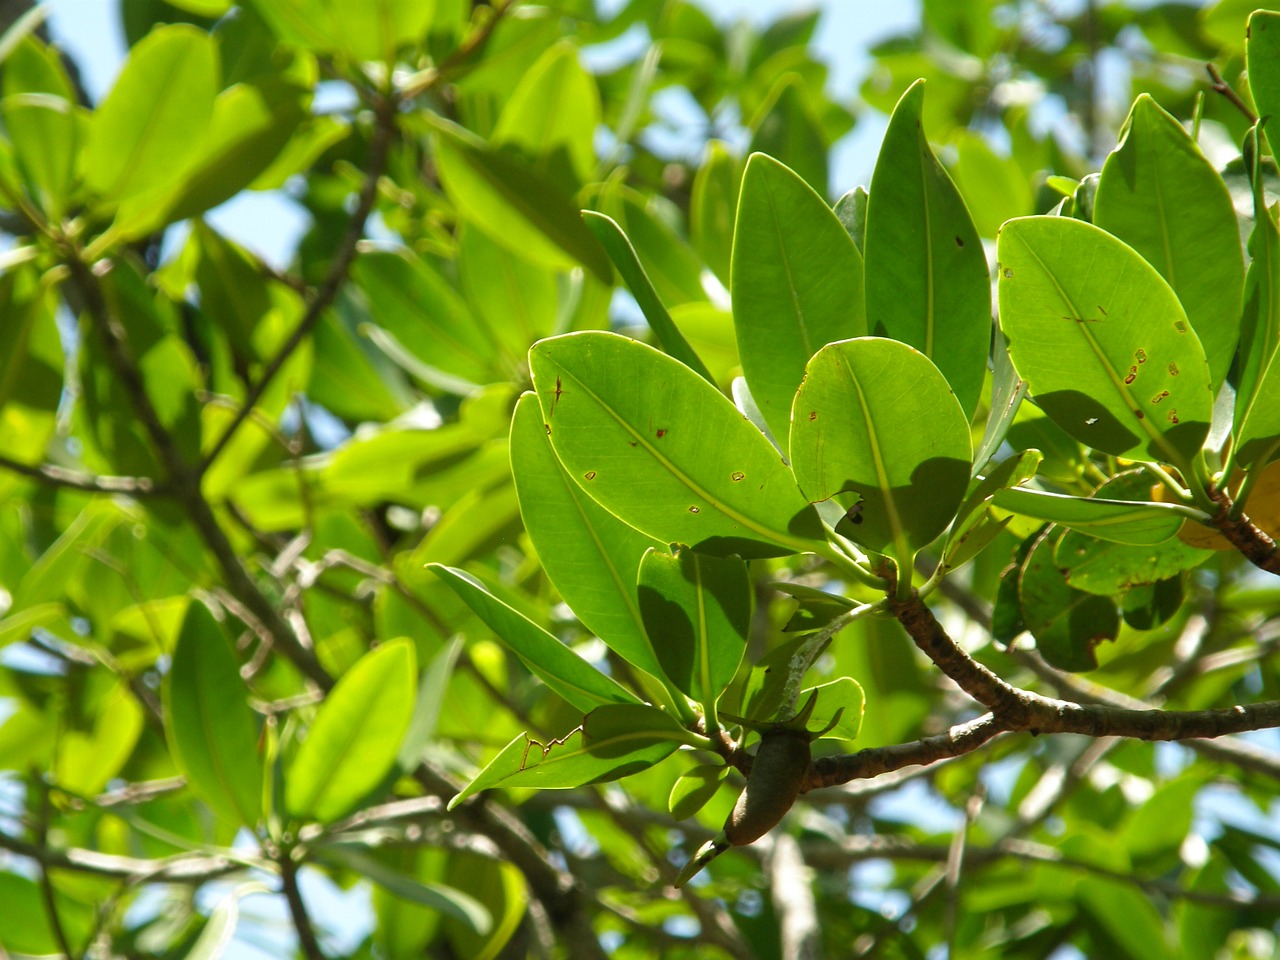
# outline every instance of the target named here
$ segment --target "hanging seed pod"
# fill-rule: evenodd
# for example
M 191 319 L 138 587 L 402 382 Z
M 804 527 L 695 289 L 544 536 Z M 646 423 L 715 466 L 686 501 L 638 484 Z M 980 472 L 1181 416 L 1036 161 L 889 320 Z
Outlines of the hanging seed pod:
M 797 798 L 809 769 L 811 758 L 809 735 L 803 731 L 776 730 L 764 733 L 754 758 L 747 783 L 724 827 L 724 835 L 732 846 L 748 845 L 758 839 L 778 824 Z

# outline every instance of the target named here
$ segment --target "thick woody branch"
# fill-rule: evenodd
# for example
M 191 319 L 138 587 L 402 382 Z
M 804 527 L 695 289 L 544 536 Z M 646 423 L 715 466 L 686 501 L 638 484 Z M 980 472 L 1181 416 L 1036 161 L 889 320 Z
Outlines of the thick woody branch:
M 852 754 L 816 758 L 811 765 L 805 791 L 867 779 L 911 766 L 923 766 L 972 752 L 1007 730 L 1007 726 L 989 713 L 972 721 L 952 727 L 947 732 L 907 743 L 865 749 Z
M 1213 526 L 1248 560 L 1258 568 L 1280 576 L 1280 553 L 1274 540 L 1257 526 L 1244 514 L 1234 518 L 1230 514 L 1233 503 L 1226 490 L 1212 490 L 1210 495 L 1220 508 L 1212 520 Z
M 1150 740 L 1179 740 L 1216 737 L 1246 731 L 1280 726 L 1280 701 L 1196 711 L 1171 711 L 1076 703 L 1043 696 L 1011 686 L 968 655 L 947 634 L 928 606 L 916 595 L 907 600 L 891 602 L 891 608 L 919 648 L 965 692 L 992 711 L 997 721 L 1007 729 L 1041 733 L 1073 733 L 1096 737 L 1112 736 Z

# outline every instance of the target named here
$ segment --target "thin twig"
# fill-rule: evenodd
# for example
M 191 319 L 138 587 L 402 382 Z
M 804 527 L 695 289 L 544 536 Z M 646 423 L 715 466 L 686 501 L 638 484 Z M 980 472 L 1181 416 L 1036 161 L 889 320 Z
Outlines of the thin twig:
M 346 278 L 367 220 L 376 200 L 378 183 L 383 171 L 395 129 L 395 120 L 400 98 L 386 95 L 374 103 L 374 123 L 365 175 L 352 216 L 332 259 L 327 273 L 294 330 L 268 362 L 257 380 L 248 390 L 239 410 L 202 461 L 198 473 L 206 471 L 222 452 L 252 411 L 274 379 L 310 333 L 333 302 Z
M 39 860 L 39 886 L 49 926 L 64 956 L 70 960 L 78 955 L 72 951 L 57 905 L 55 892 L 47 863 Z M 42 779 L 38 779 L 37 784 L 39 799 L 36 826 L 36 845 L 42 849 L 47 848 L 49 819 L 51 809 L 49 785 Z
M 1212 81 L 1211 89 L 1224 97 L 1243 114 L 1250 124 L 1257 124 L 1258 118 L 1249 107 L 1230 85 L 1222 77 L 1215 64 L 1209 61 L 1206 65 L 1206 70 Z
M 279 859 L 282 887 L 294 926 L 297 932 L 301 950 L 308 960 L 325 960 L 324 954 L 320 947 L 315 931 L 300 892 L 297 881 L 298 866 L 289 852 L 283 852 Z
M 163 495 L 166 491 L 164 486 L 147 477 L 93 475 L 50 464 L 27 465 L 0 454 L 0 468 L 34 479 L 47 486 L 67 488 L 91 492 L 125 494 L 142 497 Z

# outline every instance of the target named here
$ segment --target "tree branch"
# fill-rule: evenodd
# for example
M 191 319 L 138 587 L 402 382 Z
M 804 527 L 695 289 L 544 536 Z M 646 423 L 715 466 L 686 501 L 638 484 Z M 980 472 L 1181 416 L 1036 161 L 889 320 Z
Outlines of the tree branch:
M 907 743 L 865 749 L 851 754 L 815 758 L 811 765 L 804 791 L 839 785 L 855 780 L 867 779 L 914 765 L 926 765 L 972 752 L 1009 729 L 1006 724 L 998 720 L 990 713 L 976 719 L 953 727 L 947 732 Z
M 1206 71 L 1212 80 L 1211 89 L 1223 96 L 1240 111 L 1250 124 L 1257 123 L 1258 118 L 1244 101 L 1222 77 L 1215 64 L 1206 62 Z
M 165 488 L 148 477 L 118 476 L 97 476 L 50 464 L 28 465 L 0 454 L 0 468 L 34 479 L 47 486 L 68 488 L 90 492 L 127 494 L 139 497 L 164 495 Z
M 198 885 L 244 869 L 245 865 L 221 857 L 185 854 L 154 860 L 127 857 L 78 848 L 60 850 L 38 845 L 0 831 L 0 848 L 33 861 L 45 868 L 64 869 L 108 878 L 123 879 L 134 883 L 151 882 Z
M 1280 576 L 1280 551 L 1272 538 L 1258 527 L 1244 514 L 1234 518 L 1230 514 L 1234 503 L 1225 489 L 1210 490 L 1210 496 L 1219 506 L 1219 510 L 1212 520 L 1213 526 L 1251 563 L 1260 569 Z
M 798 842 L 790 834 L 780 831 L 774 835 L 771 847 L 766 857 L 766 868 L 769 874 L 771 898 L 779 918 L 781 954 L 790 960 L 816 960 L 821 954 L 821 937 L 815 900 L 812 888 L 813 870 L 806 864 Z
M 391 95 L 378 98 L 374 105 L 374 123 L 365 175 L 351 219 L 340 241 L 327 273 L 294 330 L 265 366 L 257 381 L 248 391 L 237 413 L 202 461 L 198 473 L 206 471 L 223 451 L 259 401 L 273 380 L 320 320 L 323 314 L 332 304 L 345 280 L 367 220 L 376 200 L 378 182 L 383 172 L 395 128 L 395 119 L 400 99 Z
M 298 935 L 299 945 L 307 960 L 325 960 L 325 955 L 321 949 L 297 883 L 297 865 L 290 852 L 283 852 L 278 861 L 281 873 L 282 887 L 293 923 Z
M 1010 685 L 973 659 L 950 638 L 929 607 L 915 594 L 905 601 L 891 601 L 890 607 L 919 648 L 951 679 L 977 701 L 988 707 L 1006 729 L 1040 733 L 1073 733 L 1096 737 L 1114 736 L 1150 740 L 1178 740 L 1215 737 L 1252 730 L 1280 726 L 1280 700 L 1220 709 L 1177 711 L 1076 703 L 1045 697 Z

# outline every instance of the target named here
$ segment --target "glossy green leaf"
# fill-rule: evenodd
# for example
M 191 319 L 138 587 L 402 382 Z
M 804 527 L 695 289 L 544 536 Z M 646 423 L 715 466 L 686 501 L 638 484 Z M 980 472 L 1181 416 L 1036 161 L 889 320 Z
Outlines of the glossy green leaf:
M 1097 538 L 1082 530 L 1068 530 L 1057 543 L 1054 559 L 1072 588 L 1106 596 L 1116 596 L 1135 586 L 1153 584 L 1176 576 L 1199 565 L 1213 555 L 1214 551 L 1190 546 L 1176 536 L 1160 543 L 1158 548 Z M 1144 501 L 1151 495 L 1151 477 L 1142 470 L 1119 473 L 1098 489 L 1096 496 L 1115 501 Z
M 540 342 L 530 352 L 530 366 L 553 449 L 572 476 L 593 498 L 612 513 L 662 542 L 687 544 L 703 552 L 758 557 L 813 550 L 823 536 L 817 515 L 797 489 L 791 474 L 773 446 L 712 385 L 675 360 L 648 346 L 613 334 L 587 332 Z
M 507 647 L 517 654 L 527 667 L 554 691 L 579 710 L 588 711 L 602 704 L 636 703 L 636 697 L 572 651 L 556 638 L 493 595 L 478 579 L 460 570 L 431 563 L 428 568 L 446 582 Z
M 629 240 L 615 221 L 603 214 L 593 211 L 583 211 L 584 221 L 604 247 L 643 313 L 659 344 L 666 353 L 683 363 L 696 373 L 714 384 L 715 380 L 675 324 L 657 294 Z
M 828 190 L 829 172 L 827 155 L 828 146 L 819 121 L 810 102 L 803 78 L 797 73 L 788 73 L 781 76 L 749 124 L 752 134 L 749 151 L 776 158 L 798 174 L 811 188 L 825 196 Z
M 497 242 L 549 269 L 566 270 L 581 264 L 603 283 L 610 283 L 612 274 L 607 255 L 581 218 L 576 207 L 562 190 L 517 156 L 489 146 L 462 128 L 437 120 L 436 159 L 446 191 L 470 224 L 486 232 Z
M 843 195 L 835 205 L 833 211 L 851 237 L 860 255 L 865 257 L 866 216 L 869 196 L 865 187 L 859 186 Z
M 78 135 L 74 92 L 57 53 L 34 37 L 29 37 L 16 46 L 4 61 L 3 100 L 0 105 L 5 127 L 14 149 L 14 157 L 40 207 L 55 221 L 61 218 L 75 172 Z
M 1246 152 L 1252 163 L 1251 177 L 1253 185 L 1254 226 L 1248 247 L 1252 258 L 1246 277 L 1240 352 L 1240 367 L 1233 421 L 1237 463 L 1246 466 L 1275 457 L 1274 445 L 1280 434 L 1280 336 L 1280 207 L 1268 205 L 1255 127 L 1246 140 Z
M 1119 631 L 1119 615 L 1112 599 L 1072 589 L 1054 562 L 1054 538 L 1045 534 L 1035 544 L 1022 567 L 1018 588 L 1022 617 L 1026 630 L 1031 633 L 1041 654 L 1052 665 L 1066 671 L 1088 671 L 1098 667 L 1094 649 L 1099 642 L 1115 639 Z
M 974 475 L 982 472 L 1007 438 L 1021 407 L 1027 391 L 1026 384 L 1017 374 L 1002 338 L 998 338 L 993 345 L 992 388 L 987 422 L 973 462 Z
M 999 491 L 1023 485 L 1033 477 L 1043 457 L 1038 450 L 1027 450 L 1013 455 L 994 466 L 982 477 L 973 481 L 963 503 L 958 511 L 949 539 L 949 546 L 963 539 L 984 516 L 987 508 Z
M 1156 271 L 1128 246 L 1091 224 L 1065 217 L 1033 217 L 1010 221 L 1002 230 L 998 241 L 1000 317 L 1014 365 L 1040 407 L 1071 436 L 1096 449 L 1114 455 L 1187 465 L 1207 436 L 1212 408 L 1209 373 L 1203 350 L 1172 289 Z
M 62 598 L 68 583 L 83 575 L 89 553 L 97 548 L 115 527 L 129 518 L 119 507 L 104 500 L 89 503 L 67 526 L 56 539 L 26 570 L 13 592 L 11 604 L 5 613 L 9 615 Z
M 1177 296 L 1206 353 L 1214 388 L 1221 384 L 1234 357 L 1239 331 L 1243 269 L 1236 215 L 1225 183 L 1180 123 L 1145 94 L 1134 102 L 1119 145 L 1106 160 L 1096 194 L 1093 222 L 1133 248 L 1164 277 Z
M 853 740 L 859 736 L 865 708 L 865 694 L 862 687 L 854 678 L 845 676 L 829 682 L 805 689 L 801 693 L 800 702 L 805 703 L 815 692 L 817 698 L 806 728 L 815 733 L 835 724 L 821 736 L 832 739 Z
M 192 790 L 219 815 L 233 822 L 253 827 L 262 816 L 262 766 L 259 758 L 257 721 L 246 700 L 247 689 L 239 674 L 239 664 L 221 627 L 203 603 L 193 602 L 188 607 L 164 689 L 164 714 L 166 733 L 175 756 Z
M 595 163 L 594 134 L 600 121 L 601 105 L 594 78 L 581 65 L 577 47 L 565 39 L 549 48 L 520 81 L 505 106 L 493 133 L 492 141 L 495 146 L 512 146 L 535 163 L 537 169 L 571 191 L 590 177 Z
M 414 712 L 398 752 L 397 765 L 404 773 L 410 773 L 417 767 L 434 738 L 451 677 L 464 643 L 464 638 L 460 635 L 454 637 L 439 650 L 422 671 L 415 699 Z
M 638 594 L 641 614 L 663 672 L 685 694 L 707 706 L 708 714 L 733 678 L 745 652 L 751 625 L 754 596 L 746 565 L 739 557 L 711 557 L 681 548 L 674 553 L 650 547 L 639 565 Z
M 890 121 L 872 179 L 866 219 L 866 304 L 871 333 L 900 340 L 921 351 L 935 363 L 953 389 L 966 416 L 971 416 L 977 405 L 984 378 L 991 339 L 990 283 L 986 258 L 976 230 L 959 193 L 929 147 L 922 125 L 924 86 L 918 81 L 902 96 Z
M 873 552 L 892 552 L 901 564 L 909 564 L 912 554 L 938 536 L 952 520 L 965 495 L 969 479 L 971 447 L 967 420 L 948 384 L 926 356 L 906 344 L 881 338 L 867 337 L 827 345 L 810 362 L 793 407 L 790 455 L 795 475 L 807 498 L 814 502 L 833 498 L 847 514 L 838 531 Z
M 706 302 L 708 297 L 703 281 L 703 264 L 679 228 L 680 213 L 672 204 L 659 197 L 648 196 L 636 190 L 616 184 L 611 184 L 602 194 L 599 203 L 600 211 L 615 220 L 629 241 L 662 303 L 673 309 L 687 303 Z
M 636 587 L 641 558 L 649 548 L 662 545 L 614 516 L 589 497 L 563 468 L 550 447 L 537 397 L 528 393 L 519 400 L 511 423 L 511 465 L 524 524 L 548 577 L 581 621 L 625 660 L 654 677 L 662 677 L 662 670 L 641 618 Z
M 519 735 L 458 794 L 449 803 L 450 810 L 471 795 L 495 787 L 569 788 L 615 780 L 643 771 L 666 758 L 680 746 L 691 742 L 691 735 L 671 716 L 653 707 L 637 703 L 600 706 L 588 713 L 581 725 L 562 738 L 544 744 L 525 734 Z
M 407 638 L 387 642 L 362 657 L 339 681 L 323 702 L 285 776 L 284 805 L 290 816 L 328 823 L 344 815 L 383 780 L 393 767 L 414 711 L 417 678 L 415 648 Z
M 1280 141 L 1280 11 L 1271 8 L 1254 10 L 1249 16 L 1246 31 L 1246 59 L 1250 91 L 1260 117 L 1266 125 L 1267 136 L 1274 150 Z
M 492 918 L 486 908 L 474 898 L 445 884 L 427 882 L 397 871 L 365 852 L 363 846 L 351 843 L 338 843 L 324 846 L 319 853 L 323 860 L 335 861 L 341 866 L 355 871 L 404 900 L 422 905 L 460 922 L 479 934 L 487 933 L 492 925 Z
M 791 404 L 810 358 L 827 343 L 865 335 L 867 327 L 863 298 L 863 266 L 855 245 L 825 201 L 794 172 L 770 157 L 757 153 L 749 159 L 743 179 L 733 246 L 732 289 L 735 328 L 743 369 L 753 395 L 772 432 L 784 445 L 790 429 Z
M 157 28 L 133 48 L 116 83 L 93 116 L 84 156 L 85 178 L 89 188 L 105 200 L 119 202 L 169 184 L 184 174 L 198 156 L 213 115 L 218 73 L 216 46 L 208 34 L 187 25 L 168 25 Z
M 994 494 L 995 506 L 1026 516 L 1055 523 L 1109 541 L 1139 545 L 1160 544 L 1176 534 L 1186 517 L 1171 504 L 1079 497 L 1030 489 L 1002 489 Z
M 680 776 L 673 786 L 668 799 L 668 808 L 673 817 L 678 820 L 686 819 L 696 814 L 716 793 L 728 774 L 730 767 L 724 764 L 713 764 L 696 765 Z
M 714 139 L 708 143 L 706 154 L 694 177 L 690 203 L 689 226 L 691 244 L 707 266 L 726 288 L 730 283 L 731 253 L 742 174 L 741 160 L 736 159 L 723 142 Z

